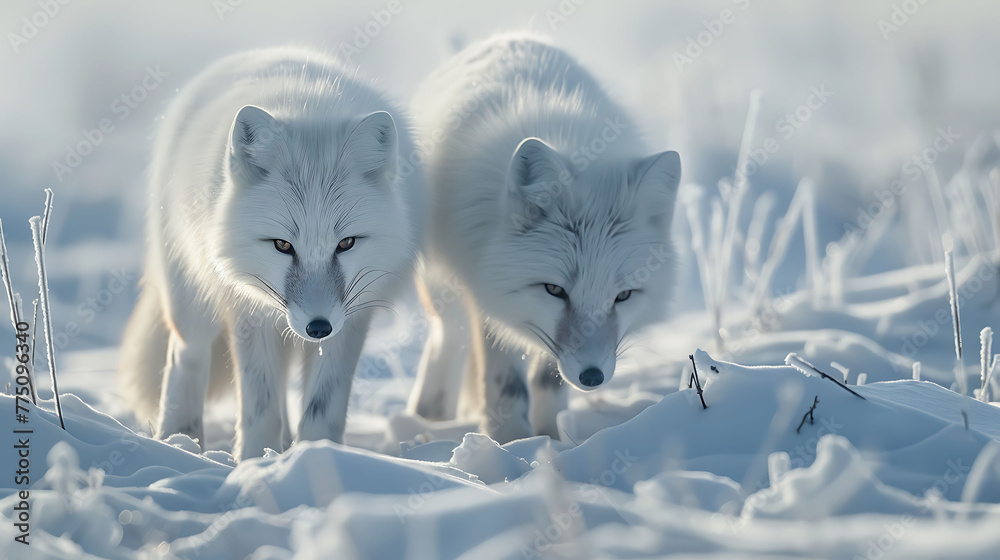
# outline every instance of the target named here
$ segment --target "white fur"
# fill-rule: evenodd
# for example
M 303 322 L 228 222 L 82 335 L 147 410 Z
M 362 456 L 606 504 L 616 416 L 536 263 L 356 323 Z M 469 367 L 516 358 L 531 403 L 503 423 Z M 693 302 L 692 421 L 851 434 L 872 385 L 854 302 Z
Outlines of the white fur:
M 293 48 L 278 48 L 241 53 L 218 61 L 186 86 L 169 110 L 157 138 L 152 167 L 147 261 L 142 296 L 125 335 L 121 372 L 126 397 L 142 415 L 152 415 L 160 403 L 156 431 L 162 437 L 179 431 L 202 438 L 202 417 L 209 376 L 218 377 L 227 345 L 231 351 L 240 407 L 234 455 L 241 458 L 261 455 L 265 448 L 285 449 L 291 434 L 285 412 L 285 371 L 301 367 L 306 375 L 303 414 L 297 437 L 341 441 L 351 383 L 375 301 L 389 299 L 410 274 L 421 239 L 425 195 L 419 172 L 403 177 L 398 168 L 399 159 L 413 150 L 407 125 L 399 110 L 370 85 L 322 54 Z M 321 341 L 309 336 L 306 325 L 315 318 L 327 319 L 333 332 Z M 291 241 L 295 257 L 277 251 L 272 239 Z M 336 254 L 337 244 L 346 237 L 357 237 L 354 248 Z
M 435 285 L 456 282 L 465 288 L 457 304 L 436 305 L 437 318 L 431 342 L 449 349 L 427 347 L 410 407 L 413 411 L 430 416 L 449 416 L 461 374 L 453 371 L 454 353 L 467 352 L 469 359 L 457 361 L 469 374 L 458 414 L 477 413 L 488 433 L 503 440 L 531 435 L 531 427 L 554 436 L 556 412 L 566 404 L 552 383 L 545 383 L 553 357 L 561 378 L 578 389 L 589 390 L 579 376 L 593 366 L 609 381 L 624 338 L 639 328 L 664 318 L 672 283 L 672 250 L 669 231 L 681 166 L 675 151 L 648 156 L 633 123 L 574 59 L 546 42 L 523 35 L 504 35 L 464 49 L 427 80 L 418 94 L 414 108 L 434 204 L 429 228 L 428 271 L 430 301 L 434 301 Z M 568 301 L 550 295 L 543 284 L 564 287 Z M 527 372 L 533 394 L 529 423 L 524 379 Z M 631 297 L 615 304 L 617 294 L 633 289 Z M 526 351 L 536 356 L 530 363 L 521 356 Z

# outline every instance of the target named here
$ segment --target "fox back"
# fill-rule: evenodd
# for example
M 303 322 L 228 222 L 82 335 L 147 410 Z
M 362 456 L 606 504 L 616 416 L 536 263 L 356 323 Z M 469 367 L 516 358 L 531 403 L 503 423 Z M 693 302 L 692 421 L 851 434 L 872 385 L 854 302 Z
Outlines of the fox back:
M 593 388 L 584 372 L 600 371 L 602 381 L 610 378 L 623 339 L 638 328 L 664 318 L 672 284 L 673 253 L 669 233 L 681 164 L 675 151 L 648 156 L 632 121 L 605 93 L 595 79 L 563 51 L 531 37 L 508 34 L 468 48 L 428 80 L 415 101 L 434 204 L 429 254 L 465 282 L 495 335 L 503 341 L 552 352 L 565 379 L 582 390 Z

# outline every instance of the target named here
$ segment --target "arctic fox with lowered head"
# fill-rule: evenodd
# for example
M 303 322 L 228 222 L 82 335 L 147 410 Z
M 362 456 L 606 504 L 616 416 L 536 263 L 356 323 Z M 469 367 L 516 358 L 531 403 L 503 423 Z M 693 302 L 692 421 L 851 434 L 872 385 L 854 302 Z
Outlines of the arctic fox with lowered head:
M 409 410 L 430 418 L 478 419 L 484 431 L 501 442 L 540 433 L 557 437 L 556 414 L 566 403 L 562 382 L 584 391 L 592 391 L 611 381 L 624 340 L 639 328 L 664 319 L 672 284 L 672 247 L 669 233 L 681 169 L 678 153 L 670 151 L 648 156 L 633 122 L 607 96 L 596 80 L 565 52 L 527 35 L 504 35 L 465 48 L 425 82 L 413 106 L 433 206 L 428 231 L 425 302 L 437 314 L 422 360 Z M 444 286 L 458 297 L 440 296 Z
M 281 451 L 292 442 L 285 404 L 286 371 L 302 369 L 305 401 L 296 439 L 342 439 L 351 384 L 374 306 L 382 305 L 409 278 L 420 242 L 425 191 L 416 172 L 403 181 L 398 172 L 399 154 L 413 151 L 406 122 L 398 109 L 370 85 L 323 54 L 289 47 L 235 54 L 216 63 L 188 84 L 169 110 L 157 137 L 151 172 L 151 200 L 144 280 L 141 296 L 125 333 L 120 370 L 124 396 L 142 417 L 154 417 L 159 438 L 180 432 L 204 441 L 203 412 L 210 376 L 223 381 L 229 364 L 235 373 L 239 411 L 234 452 L 237 459 L 262 455 L 266 447 Z

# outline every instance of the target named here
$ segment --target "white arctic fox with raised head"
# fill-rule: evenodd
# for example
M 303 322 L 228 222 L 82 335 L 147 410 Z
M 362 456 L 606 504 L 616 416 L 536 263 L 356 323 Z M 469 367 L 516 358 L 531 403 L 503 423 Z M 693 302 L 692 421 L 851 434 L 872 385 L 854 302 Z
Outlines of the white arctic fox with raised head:
M 669 232 L 681 168 L 677 152 L 648 155 L 633 123 L 606 95 L 595 79 L 565 52 L 527 35 L 503 35 L 466 48 L 426 81 L 413 106 L 433 202 L 429 228 L 426 303 L 431 305 L 441 321 L 434 321 L 410 404 L 411 411 L 430 418 L 477 418 L 487 433 L 501 442 L 538 433 L 557 436 L 556 413 L 566 405 L 560 379 L 583 391 L 594 390 L 611 380 L 624 338 L 641 327 L 664 319 L 672 283 L 672 250 Z M 459 394 L 462 370 L 466 372 L 465 389 Z M 526 362 L 525 349 L 536 358 Z
M 234 454 L 238 459 L 262 455 L 266 447 L 281 451 L 292 442 L 285 406 L 285 372 L 301 367 L 305 377 L 303 411 L 296 438 L 342 440 L 349 393 L 373 307 L 381 304 L 409 277 L 420 242 L 425 194 L 418 173 L 403 180 L 398 172 L 399 154 L 413 151 L 406 124 L 396 107 L 352 71 L 319 53 L 289 47 L 243 53 L 220 60 L 192 81 L 174 102 L 157 137 L 151 172 L 152 193 L 144 286 L 124 338 L 120 371 L 124 395 L 142 417 L 154 417 L 158 437 L 180 432 L 203 439 L 203 410 L 210 377 L 220 379 L 230 363 L 235 373 L 239 407 Z

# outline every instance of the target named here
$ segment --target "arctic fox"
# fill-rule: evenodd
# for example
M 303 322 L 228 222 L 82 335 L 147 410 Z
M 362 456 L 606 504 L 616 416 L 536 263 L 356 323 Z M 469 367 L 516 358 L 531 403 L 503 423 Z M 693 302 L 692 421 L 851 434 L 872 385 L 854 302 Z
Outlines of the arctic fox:
M 428 79 L 417 94 L 413 107 L 433 202 L 428 232 L 425 302 L 437 301 L 432 328 L 409 405 L 410 411 L 431 418 L 478 419 L 484 432 L 502 442 L 539 433 L 557 437 L 556 414 L 566 404 L 562 381 L 587 392 L 610 381 L 625 337 L 640 327 L 663 320 L 672 283 L 672 249 L 669 232 L 681 170 L 678 153 L 670 151 L 647 157 L 633 122 L 606 95 L 596 80 L 565 52 L 526 35 L 504 35 L 467 47 Z M 434 291 L 448 285 L 461 296 L 456 298 L 436 297 Z
M 240 459 L 264 454 L 265 447 L 283 451 L 292 441 L 285 406 L 285 372 L 302 368 L 305 400 L 296 438 L 342 440 L 351 383 L 369 325 L 371 309 L 380 305 L 409 277 L 420 243 L 426 194 L 418 172 L 403 179 L 398 171 L 399 154 L 414 151 L 406 122 L 396 107 L 370 86 L 323 54 L 292 48 L 277 48 L 237 54 L 219 61 L 192 81 L 169 109 L 157 138 L 151 172 L 151 200 L 144 286 L 124 338 L 120 371 L 125 397 L 143 418 L 155 417 L 158 438 L 180 432 L 203 440 L 203 412 L 210 375 L 217 380 L 231 358 L 239 404 L 234 455 Z

